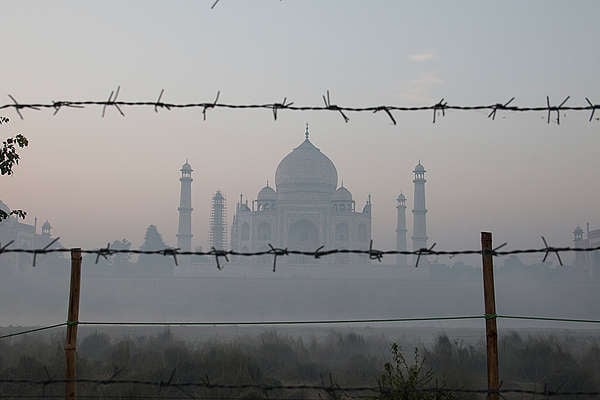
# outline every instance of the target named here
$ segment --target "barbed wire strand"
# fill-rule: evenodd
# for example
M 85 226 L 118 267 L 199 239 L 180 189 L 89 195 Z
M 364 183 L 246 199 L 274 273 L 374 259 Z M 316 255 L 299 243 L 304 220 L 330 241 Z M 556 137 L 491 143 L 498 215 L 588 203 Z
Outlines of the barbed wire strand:
M 101 257 L 105 259 L 116 254 L 157 255 L 173 257 L 176 267 L 178 263 L 177 256 L 214 256 L 218 270 L 222 270 L 223 266 L 220 262 L 220 257 L 229 262 L 228 256 L 249 257 L 264 256 L 268 255 L 273 256 L 273 272 L 276 272 L 276 264 L 278 256 L 298 255 L 312 257 L 316 259 L 337 254 L 345 254 L 366 255 L 371 260 L 378 260 L 380 263 L 385 255 L 416 255 L 415 267 L 418 267 L 422 256 L 435 255 L 449 256 L 464 255 L 480 255 L 489 253 L 495 257 L 511 255 L 541 253 L 545 254 L 541 262 L 545 263 L 550 253 L 555 253 L 560 265 L 564 266 L 559 252 L 592 252 L 600 250 L 600 246 L 590 247 L 551 247 L 545 237 L 541 236 L 544 246 L 543 248 L 518 249 L 503 251 L 499 250 L 507 245 L 507 242 L 491 250 L 433 250 L 436 243 L 429 247 L 411 251 L 407 250 L 379 250 L 373 248 L 373 241 L 370 241 L 369 249 L 324 249 L 323 245 L 313 251 L 278 248 L 270 244 L 268 250 L 252 252 L 246 252 L 231 250 L 220 250 L 213 248 L 209 251 L 183 251 L 179 248 L 168 248 L 156 250 L 121 249 L 111 248 L 109 243 L 105 248 L 89 249 L 81 249 L 81 254 L 91 254 L 96 255 L 96 265 Z M 0 245 L 0 254 L 17 253 L 33 254 L 33 266 L 35 266 L 37 256 L 41 254 L 58 253 L 70 253 L 72 248 L 49 248 L 60 239 L 56 238 L 42 248 L 31 249 L 25 248 L 8 248 L 14 241 L 10 242 L 3 246 Z
M 227 109 L 262 109 L 271 111 L 275 121 L 279 110 L 300 111 L 331 111 L 339 113 L 345 122 L 350 122 L 346 112 L 366 112 L 375 113 L 384 111 L 394 125 L 398 124 L 392 112 L 402 112 L 433 111 L 433 124 L 438 120 L 437 116 L 439 111 L 444 117 L 447 110 L 466 111 L 475 111 L 479 110 L 490 111 L 488 118 L 495 120 L 498 110 L 514 112 L 546 112 L 548 125 L 551 121 L 551 113 L 556 112 L 556 123 L 560 125 L 560 113 L 567 111 L 590 111 L 589 121 L 593 121 L 596 109 L 600 108 L 600 104 L 593 103 L 589 98 L 585 97 L 586 104 L 574 106 L 565 106 L 570 97 L 569 95 L 558 105 L 552 105 L 549 96 L 546 96 L 546 105 L 538 106 L 521 106 L 511 105 L 515 97 L 504 103 L 469 105 L 450 104 L 443 98 L 437 103 L 430 105 L 408 106 L 386 105 L 362 106 L 343 106 L 331 103 L 331 97 L 329 89 L 322 97 L 324 105 L 296 105 L 292 102 L 287 102 L 287 97 L 281 102 L 255 103 L 247 104 L 219 103 L 220 90 L 212 102 L 172 103 L 163 102 L 162 97 L 166 90 L 162 89 L 156 101 L 129 101 L 117 100 L 120 90 L 120 86 L 111 91 L 107 100 L 62 100 L 45 103 L 41 102 L 33 103 L 19 103 L 13 95 L 8 95 L 12 102 L 0 105 L 0 110 L 7 109 L 14 109 L 20 119 L 25 119 L 22 110 L 26 109 L 33 110 L 50 109 L 54 110 L 53 116 L 63 107 L 79 109 L 89 106 L 102 106 L 101 117 L 105 116 L 107 107 L 114 107 L 124 117 L 123 107 L 152 107 L 156 113 L 160 107 L 168 110 L 196 108 L 202 109 L 203 119 L 206 120 L 206 109 L 222 108 Z
M 0 339 L 4 339 L 56 328 L 75 325 L 84 326 L 161 326 L 165 327 L 178 326 L 182 327 L 201 326 L 253 326 L 312 325 L 342 325 L 376 323 L 385 323 L 422 322 L 468 320 L 479 319 L 513 319 L 537 321 L 600 324 L 600 320 L 562 317 L 497 314 L 485 314 L 480 315 L 445 316 L 382 318 L 352 319 L 295 320 L 280 320 L 228 321 L 109 321 L 71 321 L 15 332 L 0 336 Z
M 176 400 L 193 399 L 197 398 L 189 394 L 177 396 L 171 395 L 166 396 L 162 394 L 154 394 L 136 395 L 128 393 L 126 395 L 120 394 L 84 394 L 78 393 L 76 397 L 86 399 L 116 399 L 120 400 L 127 399 L 147 399 Z M 41 399 L 39 400 L 59 398 L 64 399 L 64 394 L 40 394 L 36 395 L 28 394 L 0 394 L 0 398 L 4 398 L 11 399 L 15 398 L 22 399 Z M 241 395 L 239 396 L 225 396 L 221 394 L 219 395 L 207 396 L 202 393 L 202 400 L 243 400 L 248 398 Z M 299 397 L 277 397 L 269 396 L 266 400 L 323 400 L 323 398 Z M 353 398 L 363 398 L 363 396 L 353 396 Z
M 66 322 L 62 322 L 64 323 L 60 323 L 41 327 L 29 329 L 24 331 L 20 331 L 0 336 L 0 339 L 2 339 L 19 336 L 25 335 L 31 333 L 52 329 L 64 326 L 68 326 Z
M 134 385 L 164 388 L 196 388 L 224 390 L 241 390 L 254 389 L 265 392 L 285 390 L 319 390 L 329 392 L 347 392 L 352 393 L 361 392 L 394 394 L 395 390 L 380 386 L 341 386 L 333 383 L 329 385 L 302 384 L 288 385 L 270 385 L 254 383 L 242 384 L 226 384 L 212 383 L 207 379 L 199 381 L 173 382 L 173 373 L 168 381 L 158 380 L 126 379 L 98 379 L 80 378 L 71 380 L 67 379 L 47 379 L 43 380 L 29 379 L 0 379 L 0 384 L 29 385 L 48 387 L 48 385 L 61 384 L 69 382 L 75 382 L 79 384 L 114 385 Z M 600 391 L 553 391 L 546 387 L 543 391 L 517 388 L 502 388 L 498 390 L 437 387 L 428 387 L 424 388 L 412 388 L 408 391 L 424 393 L 440 393 L 447 392 L 469 394 L 487 394 L 491 393 L 540 395 L 549 396 L 600 396 Z

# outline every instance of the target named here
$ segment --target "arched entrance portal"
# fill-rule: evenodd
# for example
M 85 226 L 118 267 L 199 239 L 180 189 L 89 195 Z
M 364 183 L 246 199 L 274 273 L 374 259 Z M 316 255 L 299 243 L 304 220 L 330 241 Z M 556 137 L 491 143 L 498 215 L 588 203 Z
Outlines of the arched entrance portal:
M 315 224 L 307 220 L 300 220 L 290 225 L 288 232 L 288 248 L 291 249 L 303 251 L 314 251 L 320 246 L 318 229 Z M 292 263 L 313 263 L 316 261 L 307 256 L 299 256 L 301 255 L 291 258 Z

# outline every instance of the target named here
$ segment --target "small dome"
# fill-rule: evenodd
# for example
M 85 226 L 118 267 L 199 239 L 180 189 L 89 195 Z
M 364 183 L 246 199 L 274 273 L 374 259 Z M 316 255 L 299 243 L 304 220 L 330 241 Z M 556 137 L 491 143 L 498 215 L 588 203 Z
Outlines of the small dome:
M 583 230 L 580 226 L 577 226 L 574 231 L 574 234 L 583 234 L 584 231 Z
M 417 173 L 425 173 L 426 171 L 424 167 L 423 166 L 420 161 L 419 162 L 416 166 L 414 172 Z
M 337 189 L 333 197 L 334 200 L 339 201 L 351 201 L 352 199 L 352 194 L 346 187 L 342 186 L 341 187 Z
M 399 202 L 403 202 L 406 201 L 406 196 L 402 193 L 397 197 L 397 201 Z
M 337 171 L 332 161 L 310 142 L 308 138 L 290 153 L 284 157 L 277 167 L 275 180 L 277 192 L 288 192 L 303 191 L 333 193 L 337 184 L 338 179 Z
M 180 171 L 183 172 L 191 172 L 193 171 L 190 164 L 189 165 L 188 160 L 186 160 L 186 161 L 182 166 Z
M 269 200 L 269 201 L 278 199 L 277 198 L 277 194 L 274 189 L 269 186 L 264 186 L 259 192 L 257 196 L 257 201 L 262 201 Z

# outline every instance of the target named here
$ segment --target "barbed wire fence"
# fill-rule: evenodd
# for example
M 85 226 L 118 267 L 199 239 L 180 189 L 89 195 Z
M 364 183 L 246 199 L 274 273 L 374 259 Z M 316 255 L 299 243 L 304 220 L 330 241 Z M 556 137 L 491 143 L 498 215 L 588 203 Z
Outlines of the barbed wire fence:
M 126 117 L 123 109 L 127 107 L 148 108 L 153 108 L 155 112 L 162 110 L 202 109 L 203 120 L 206 120 L 207 111 L 212 109 L 255 110 L 269 110 L 276 122 L 279 111 L 314 111 L 338 113 L 347 124 L 350 120 L 347 114 L 351 112 L 356 113 L 366 112 L 375 114 L 382 112 L 389 118 L 393 125 L 397 125 L 397 120 L 393 113 L 406 112 L 431 111 L 433 124 L 439 119 L 440 112 L 442 117 L 449 111 L 489 111 L 488 118 L 495 120 L 498 111 L 515 112 L 546 112 L 548 125 L 551 121 L 551 116 L 554 112 L 556 116 L 555 122 L 560 125 L 561 112 L 571 111 L 580 112 L 590 112 L 588 121 L 600 120 L 600 117 L 595 117 L 595 111 L 600 108 L 600 104 L 592 102 L 588 97 L 584 98 L 586 103 L 582 105 L 567 106 L 570 96 L 565 97 L 559 104 L 553 104 L 547 95 L 543 106 L 518 106 L 513 104 L 515 97 L 503 102 L 488 104 L 468 105 L 450 104 L 443 98 L 435 104 L 415 106 L 382 105 L 360 106 L 344 106 L 333 103 L 328 89 L 322 96 L 323 105 L 297 105 L 284 96 L 282 101 L 259 103 L 228 103 L 218 102 L 222 93 L 218 90 L 213 101 L 183 103 L 162 101 L 166 90 L 161 90 L 156 100 L 126 101 L 117 99 L 120 93 L 120 85 L 116 90 L 112 90 L 106 100 L 64 100 L 30 103 L 20 102 L 12 95 L 8 95 L 12 103 L 0 104 L 0 110 L 6 110 L 13 109 L 21 119 L 25 119 L 22 110 L 52 110 L 55 116 L 62 108 L 80 109 L 92 106 L 101 107 L 101 117 L 105 116 L 108 107 L 113 107 L 121 116 Z
M 78 326 L 231 326 L 334 325 L 404 323 L 409 322 L 470 320 L 481 319 L 486 321 L 486 335 L 489 336 L 488 323 L 493 320 L 494 335 L 496 319 L 512 319 L 593 324 L 600 324 L 600 320 L 541 316 L 512 315 L 496 313 L 495 306 L 488 308 L 488 292 L 486 288 L 486 258 L 490 260 L 487 266 L 493 268 L 491 260 L 495 257 L 520 254 L 543 254 L 542 263 L 553 253 L 560 265 L 564 265 L 559 253 L 566 252 L 592 252 L 600 250 L 600 246 L 590 247 L 555 247 L 550 245 L 545 237 L 541 236 L 544 247 L 503 250 L 507 243 L 491 247 L 491 234 L 482 232 L 482 249 L 434 250 L 436 244 L 414 251 L 375 249 L 371 241 L 368 249 L 325 249 L 323 245 L 313 251 L 278 248 L 270 244 L 268 251 L 242 252 L 231 250 L 221 250 L 213 248 L 209 251 L 181 251 L 178 247 L 155 250 L 113 249 L 108 243 L 105 248 L 86 249 L 51 248 L 60 238 L 54 239 L 44 247 L 34 249 L 11 248 L 13 241 L 0 246 L 0 257 L 4 254 L 32 254 L 34 267 L 38 255 L 53 253 L 71 253 L 71 289 L 69 297 L 69 319 L 65 322 L 10 333 L 0 336 L 0 340 L 63 327 L 67 327 L 67 338 L 74 336 Z M 178 256 L 201 256 L 214 257 L 218 271 L 223 269 L 220 258 L 229 261 L 229 256 L 250 257 L 273 256 L 273 272 L 276 272 L 277 257 L 297 255 L 318 259 L 338 254 L 352 254 L 363 255 L 370 260 L 382 262 L 384 255 L 415 255 L 415 269 L 422 257 L 434 255 L 482 255 L 484 271 L 484 292 L 486 299 L 486 313 L 481 315 L 431 316 L 331 320 L 223 321 L 81 321 L 78 316 L 80 270 L 82 254 L 95 255 L 96 265 L 101 257 L 105 259 L 117 254 L 153 255 L 173 258 L 174 264 L 178 265 Z M 356 392 L 369 392 L 371 396 L 394 395 L 381 387 L 348 387 L 316 385 L 267 386 L 260 384 L 234 385 L 205 382 L 182 382 L 174 383 L 172 374 L 168 381 L 120 380 L 78 379 L 73 371 L 66 379 L 54 379 L 38 380 L 24 379 L 0 380 L 0 385 L 42 385 L 44 395 L 39 398 L 47 398 L 46 387 L 62 383 L 66 385 L 65 393 L 75 393 L 73 388 L 88 384 L 153 386 L 159 389 L 172 388 L 183 393 L 185 398 L 211 398 L 204 395 L 198 397 L 184 390 L 191 388 L 242 390 L 252 388 L 268 394 L 283 390 L 315 390 L 323 393 L 332 399 L 357 398 Z M 518 388 L 508 389 L 492 384 L 486 389 L 444 388 L 418 388 L 414 390 L 415 394 L 431 393 L 479 394 L 494 398 L 511 394 L 549 397 L 558 396 L 576 396 L 599 397 L 600 391 L 551 391 L 546 388 L 542 391 Z M 80 398 L 111 398 L 101 394 L 83 394 Z M 67 339 L 66 353 L 74 349 L 75 343 L 70 345 Z M 485 234 L 490 238 L 489 245 L 484 245 L 483 238 Z M 289 400 L 293 398 L 288 395 L 280 398 Z M 165 393 L 161 393 L 159 398 L 165 398 Z M 490 343 L 487 348 L 490 358 Z M 279 398 L 268 395 L 269 399 Z
M 53 110 L 53 115 L 57 115 L 62 108 L 81 109 L 88 107 L 101 107 L 101 116 L 105 117 L 108 108 L 113 108 L 125 118 L 124 108 L 153 108 L 156 113 L 162 110 L 200 109 L 204 120 L 211 109 L 250 110 L 266 110 L 272 113 L 273 119 L 277 120 L 280 111 L 313 111 L 338 113 L 347 124 L 350 120 L 348 113 L 385 113 L 393 125 L 397 125 L 395 113 L 427 111 L 432 112 L 432 124 L 445 116 L 447 111 L 487 111 L 489 119 L 495 120 L 498 112 L 546 112 L 548 125 L 556 113 L 555 123 L 560 124 L 561 114 L 569 111 L 590 113 L 587 121 L 600 120 L 594 113 L 600 106 L 585 96 L 586 105 L 567 106 L 570 95 L 557 104 L 552 104 L 548 95 L 544 106 L 514 106 L 515 97 L 504 102 L 474 105 L 462 105 L 450 104 L 443 98 L 435 104 L 408 107 L 394 105 L 344 106 L 333 103 L 329 90 L 322 95 L 323 105 L 296 105 L 285 96 L 281 102 L 255 103 L 251 104 L 219 102 L 221 91 L 217 92 L 213 101 L 188 103 L 162 101 L 165 91 L 161 90 L 156 100 L 142 101 L 119 101 L 120 85 L 104 100 L 63 100 L 47 102 L 21 103 L 12 95 L 8 95 L 12 103 L 0 105 L 0 110 L 14 110 L 20 119 L 24 119 L 23 110 Z M 435 245 L 414 251 L 374 249 L 372 240 L 368 249 L 327 249 L 323 245 L 314 250 L 303 250 L 273 247 L 270 243 L 268 251 L 242 252 L 234 250 L 184 251 L 178 248 L 169 248 L 152 250 L 115 249 L 108 246 L 91 249 L 53 248 L 59 238 L 53 240 L 44 247 L 33 249 L 11 247 L 14 241 L 0 245 L 0 255 L 24 253 L 33 255 L 34 268 L 38 256 L 53 253 L 71 253 L 73 261 L 74 250 L 79 256 L 79 269 L 81 265 L 81 254 L 96 255 L 96 265 L 100 258 L 107 259 L 116 254 L 152 255 L 170 257 L 178 266 L 178 256 L 201 256 L 214 257 L 217 269 L 222 270 L 230 256 L 245 257 L 273 256 L 272 271 L 276 271 L 278 258 L 293 255 L 305 256 L 317 259 L 338 254 L 364 255 L 370 260 L 382 261 L 385 256 L 396 255 L 415 255 L 415 267 L 419 266 L 422 257 L 431 256 L 481 255 L 490 258 L 510 255 L 543 253 L 543 263 L 553 253 L 562 267 L 561 252 L 592 252 L 600 250 L 600 246 L 583 248 L 550 246 L 542 235 L 544 247 L 509 250 L 502 250 L 506 243 L 494 248 L 470 250 L 434 250 Z M 114 376 L 107 380 L 75 378 L 74 370 L 65 379 L 34 380 L 30 379 L 0 379 L 0 385 L 29 385 L 47 387 L 58 384 L 66 384 L 67 397 L 73 398 L 75 384 L 103 386 L 124 385 L 138 385 L 158 388 L 159 394 L 155 398 L 165 398 L 161 390 L 167 388 L 175 389 L 185 396 L 167 398 L 198 398 L 184 389 L 236 390 L 255 389 L 270 395 L 277 391 L 310 390 L 317 391 L 319 400 L 325 395 L 333 399 L 348 398 L 360 398 L 354 394 L 361 392 L 371 398 L 375 395 L 394 394 L 382 386 L 342 387 L 331 381 L 329 385 L 272 385 L 252 384 L 240 385 L 216 384 L 208 381 L 190 382 L 178 382 L 174 380 L 175 370 L 167 381 L 129 380 L 117 380 Z M 200 321 L 196 322 L 116 321 L 82 321 L 78 319 L 79 283 L 76 283 L 77 298 L 73 306 L 73 263 L 68 321 L 7 334 L 0 337 L 4 339 L 62 327 L 67 327 L 67 337 L 80 326 L 116 325 L 121 326 L 173 326 L 290 325 L 392 323 L 426 321 L 484 319 L 488 323 L 499 318 L 598 324 L 600 320 L 538 316 L 506 315 L 490 312 L 480 315 L 329 320 L 281 321 Z M 419 388 L 412 391 L 423 393 L 487 394 L 493 398 L 507 394 L 550 396 L 578 396 L 599 397 L 600 392 L 535 390 L 490 386 L 488 380 L 488 389 L 442 388 Z M 50 398 L 63 396 L 44 393 L 40 396 L 32 395 L 8 395 L 0 394 L 0 398 Z M 111 398 L 111 394 L 81 394 L 80 398 Z M 74 356 L 75 341 L 68 341 L 65 351 Z M 239 399 L 219 394 L 218 399 Z M 269 399 L 291 399 L 291 397 L 276 397 L 269 395 Z M 78 309 L 72 318 L 72 306 Z M 220 0 L 215 0 L 211 8 L 215 7 Z M 8 118 L 3 117 L 2 122 L 8 122 Z M 146 395 L 139 398 L 153 398 Z M 211 398 L 203 394 L 201 398 Z
M 256 390 L 270 400 L 292 400 L 296 398 L 300 400 L 323 400 L 322 394 L 331 399 L 348 398 L 372 398 L 378 395 L 388 395 L 399 394 L 395 390 L 381 385 L 373 386 L 341 386 L 330 376 L 327 384 L 323 378 L 321 384 L 270 385 L 264 384 L 229 384 L 213 383 L 207 378 L 197 381 L 181 381 L 176 378 L 176 370 L 173 370 L 167 380 L 117 379 L 113 377 L 106 379 L 79 379 L 73 380 L 49 378 L 44 380 L 32 379 L 0 379 L 0 385 L 13 385 L 17 387 L 27 385 L 44 389 L 56 385 L 72 382 L 97 388 L 101 387 L 133 385 L 156 389 L 158 393 L 154 395 L 147 394 L 141 395 L 127 395 L 126 398 L 179 398 L 193 398 L 233 400 L 243 398 L 239 396 L 232 396 L 231 391 L 242 391 L 250 389 Z M 566 396 L 577 396 L 600 397 L 600 391 L 569 391 L 551 390 L 547 386 L 542 390 L 518 388 L 503 388 L 493 391 L 485 389 L 476 389 L 438 386 L 421 388 L 417 387 L 407 389 L 406 393 L 415 394 L 491 394 L 489 393 L 504 395 L 511 394 L 549 397 Z M 40 395 L 0 395 L 0 397 L 15 398 L 56 398 L 65 396 L 44 393 Z M 112 395 L 104 393 L 79 395 L 83 398 L 123 398 L 123 395 Z M 199 390 L 203 388 L 217 393 L 210 396 L 197 397 L 185 389 Z M 174 397 L 168 393 L 163 393 L 167 389 L 174 389 L 186 395 L 181 397 Z M 285 392 L 303 393 L 304 396 L 297 397 L 283 396 Z M 307 392 L 313 396 L 306 396 Z
M 416 256 L 415 263 L 415 269 L 419 266 L 420 259 L 424 256 L 448 256 L 453 257 L 459 255 L 478 255 L 489 254 L 496 257 L 525 254 L 544 254 L 542 262 L 546 262 L 550 254 L 555 254 L 560 265 L 564 266 L 560 252 L 581 252 L 588 253 L 600 250 L 600 246 L 588 247 L 556 247 L 549 245 L 546 237 L 540 236 L 545 247 L 507 250 L 501 251 L 508 244 L 505 243 L 488 251 L 480 249 L 442 250 L 434 250 L 437 243 L 433 243 L 430 247 L 417 250 L 379 250 L 374 248 L 372 239 L 368 249 L 327 249 L 323 245 L 314 250 L 299 250 L 275 247 L 268 243 L 269 250 L 248 252 L 233 250 L 222 250 L 213 248 L 207 251 L 184 251 L 179 248 L 168 247 L 164 249 L 148 250 L 111 248 L 109 243 L 104 247 L 89 249 L 79 249 L 82 254 L 96 255 L 95 263 L 97 264 L 100 258 L 107 260 L 112 256 L 117 254 L 150 255 L 172 257 L 175 265 L 179 265 L 177 256 L 201 256 L 214 257 L 217 269 L 222 271 L 223 267 L 221 260 L 229 261 L 229 256 L 250 257 L 273 256 L 273 272 L 276 271 L 278 257 L 296 255 L 304 256 L 318 259 L 339 254 L 367 255 L 370 260 L 375 260 L 382 262 L 384 256 L 399 255 L 411 255 Z M 33 267 L 35 267 L 37 256 L 54 253 L 71 253 L 73 248 L 51 248 L 61 238 L 57 237 L 41 248 L 11 248 L 14 239 L 5 244 L 0 243 L 0 255 L 14 253 L 29 254 L 33 255 Z

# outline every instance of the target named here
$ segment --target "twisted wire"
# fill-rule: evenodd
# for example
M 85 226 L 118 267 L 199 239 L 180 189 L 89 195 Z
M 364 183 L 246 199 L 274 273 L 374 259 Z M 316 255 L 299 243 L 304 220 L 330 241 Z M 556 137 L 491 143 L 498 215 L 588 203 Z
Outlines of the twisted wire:
M 594 118 L 595 110 L 600 108 L 600 104 L 593 103 L 589 98 L 585 97 L 586 104 L 570 106 L 566 105 L 571 96 L 567 96 L 559 105 L 553 105 L 547 95 L 545 105 L 537 106 L 524 106 L 510 105 L 516 99 L 512 97 L 508 102 L 501 102 L 489 104 L 468 105 L 450 104 L 443 99 L 434 104 L 414 106 L 382 105 L 360 106 L 342 106 L 332 103 L 329 90 L 322 96 L 324 105 L 295 105 L 285 97 L 282 102 L 274 102 L 243 104 L 218 102 L 220 95 L 220 90 L 212 102 L 193 102 L 183 103 L 162 101 L 165 90 L 163 88 L 156 100 L 129 101 L 117 100 L 120 90 L 120 86 L 115 90 L 111 91 L 107 100 L 63 100 L 48 102 L 19 103 L 14 96 L 8 95 L 12 102 L 0 105 L 0 110 L 7 109 L 13 109 L 22 120 L 24 114 L 20 111 L 26 109 L 33 110 L 52 109 L 55 115 L 63 108 L 79 109 L 91 106 L 97 106 L 102 107 L 102 117 L 105 116 L 107 107 L 114 107 L 121 116 L 126 116 L 122 108 L 131 107 L 152 107 L 156 113 L 160 109 L 172 110 L 183 109 L 201 109 L 205 120 L 207 110 L 218 108 L 236 110 L 242 109 L 257 110 L 268 110 L 273 113 L 273 118 L 277 121 L 278 111 L 282 110 L 295 111 L 332 111 L 340 114 L 345 122 L 350 122 L 346 112 L 368 112 L 374 114 L 383 111 L 393 124 L 397 126 L 397 121 L 392 112 L 402 112 L 433 111 L 433 124 L 439 113 L 445 116 L 446 111 L 452 110 L 461 111 L 475 111 L 480 110 L 489 111 L 488 118 L 494 120 L 499 110 L 513 112 L 547 112 L 547 122 L 550 123 L 552 113 L 556 113 L 556 122 L 560 125 L 560 113 L 568 111 L 586 111 L 590 112 L 589 122 Z
M 174 382 L 172 378 L 167 381 L 160 380 L 124 379 L 65 379 L 47 379 L 43 380 L 27 379 L 0 379 L 0 384 L 31 385 L 45 387 L 56 384 L 64 384 L 68 382 L 75 382 L 79 384 L 112 385 L 133 385 L 153 387 L 158 387 L 159 389 L 170 388 L 182 389 L 187 388 L 221 390 L 241 390 L 254 389 L 264 392 L 269 392 L 287 390 L 316 390 L 331 393 L 339 392 L 381 394 L 392 394 L 396 392 L 392 389 L 380 386 L 341 386 L 333 383 L 329 385 L 320 384 L 270 385 L 254 383 L 242 384 L 226 384 L 212 383 L 207 379 L 203 381 L 196 381 Z M 425 388 L 409 388 L 408 392 L 425 393 L 450 393 L 473 394 L 488 394 L 492 393 L 507 394 L 517 394 L 540 395 L 549 397 L 558 396 L 600 396 L 600 391 L 563 391 L 546 389 L 542 391 L 529 389 L 515 388 L 502 388 L 498 390 L 462 388 L 427 387 Z M 239 397 L 228 397 L 233 400 Z

